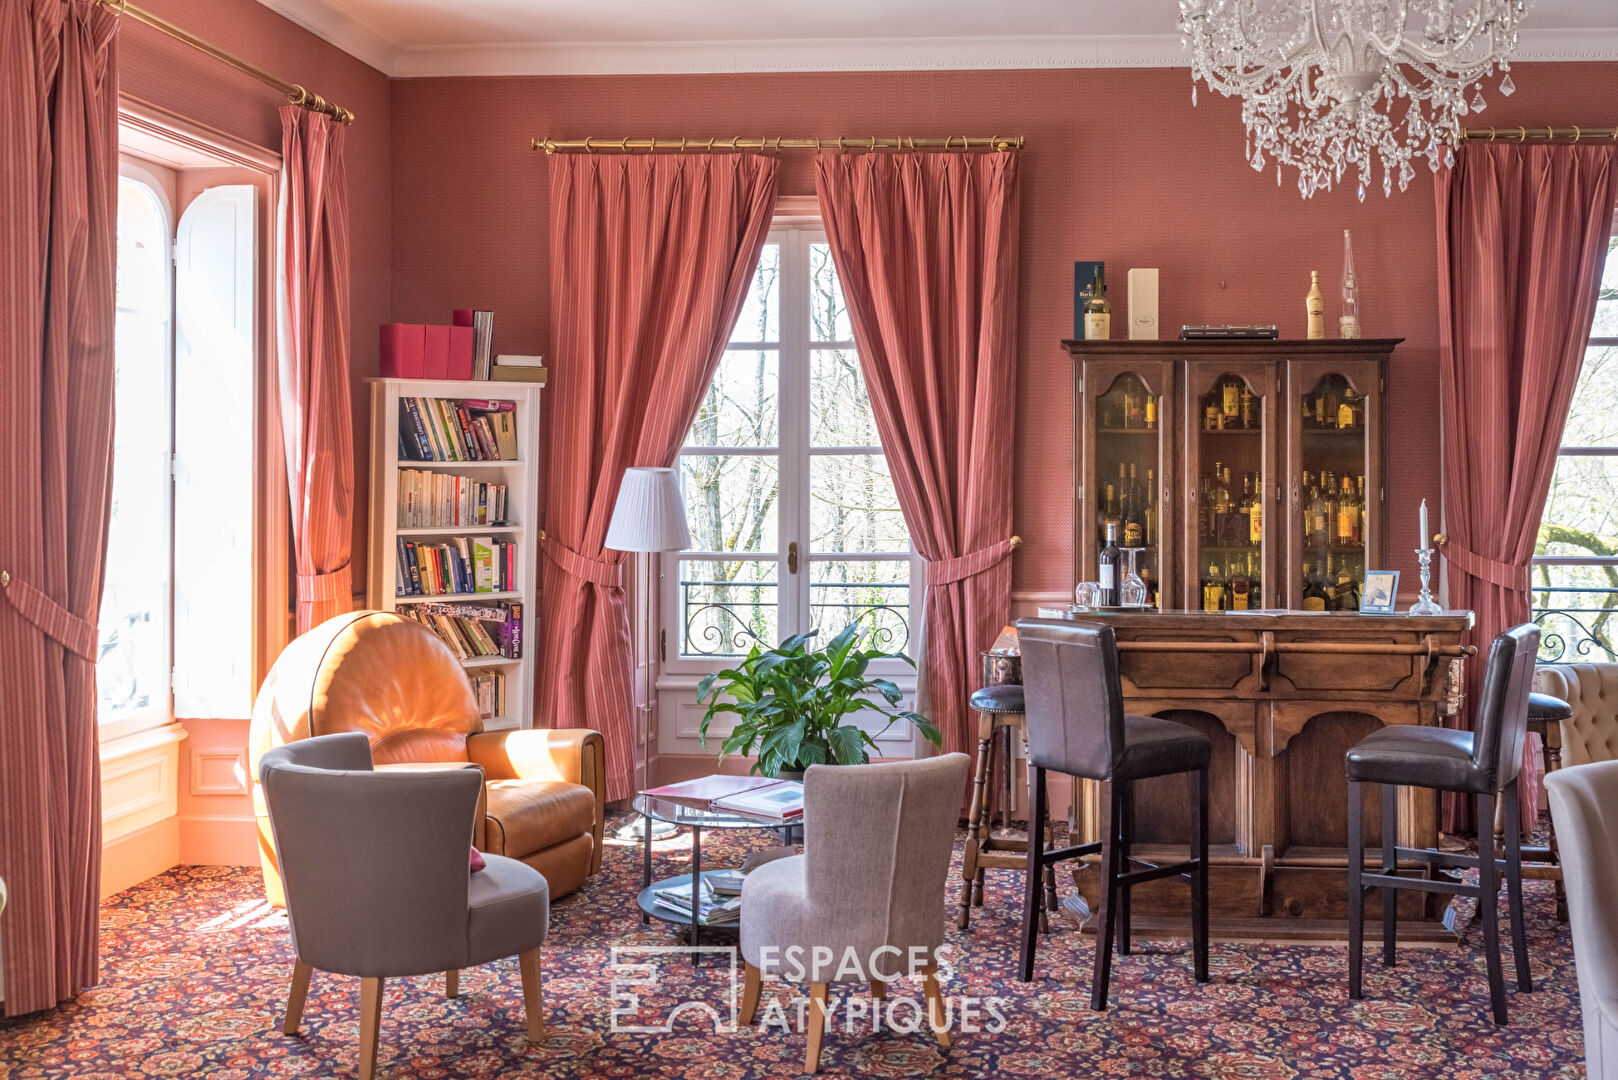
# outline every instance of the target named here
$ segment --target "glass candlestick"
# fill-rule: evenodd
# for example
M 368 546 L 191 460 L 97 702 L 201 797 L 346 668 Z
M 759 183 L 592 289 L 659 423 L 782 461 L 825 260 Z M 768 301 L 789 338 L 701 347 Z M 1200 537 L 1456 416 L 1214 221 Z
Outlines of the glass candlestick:
M 1421 588 L 1419 598 L 1410 608 L 1408 613 L 1414 615 L 1434 615 L 1441 614 L 1443 610 L 1435 601 L 1430 590 L 1431 559 L 1436 549 L 1429 547 L 1414 549 L 1419 561 L 1419 569 L 1421 581 Z

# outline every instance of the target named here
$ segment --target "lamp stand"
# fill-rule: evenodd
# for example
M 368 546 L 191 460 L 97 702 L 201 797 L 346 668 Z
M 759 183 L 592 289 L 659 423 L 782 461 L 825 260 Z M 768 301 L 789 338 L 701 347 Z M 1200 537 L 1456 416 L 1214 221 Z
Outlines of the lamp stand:
M 652 736 L 650 718 L 655 688 L 650 640 L 647 633 L 648 620 L 642 620 L 642 645 L 646 659 L 641 712 L 642 725 L 639 770 L 640 787 L 649 786 L 649 770 Z M 671 822 L 655 821 L 642 814 L 638 814 L 614 833 L 617 839 L 627 841 L 644 841 L 648 825 L 654 840 L 668 839 L 679 832 L 678 826 Z M 650 588 L 655 561 L 655 553 L 637 552 L 637 572 L 638 584 L 643 593 Z M 645 594 L 644 612 L 649 616 L 654 607 L 649 594 Z

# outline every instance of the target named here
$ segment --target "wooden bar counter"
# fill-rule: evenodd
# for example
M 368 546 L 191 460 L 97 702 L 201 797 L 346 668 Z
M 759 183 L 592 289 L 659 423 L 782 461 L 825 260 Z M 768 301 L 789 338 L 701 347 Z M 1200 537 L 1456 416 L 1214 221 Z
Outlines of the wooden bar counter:
M 1470 611 L 1417 616 L 1273 610 L 1249 612 L 1109 612 L 1064 616 L 1111 624 L 1117 636 L 1122 684 L 1128 711 L 1171 719 L 1195 727 L 1212 738 L 1210 888 L 1214 930 L 1227 936 L 1340 937 L 1346 934 L 1347 796 L 1343 762 L 1346 749 L 1384 724 L 1438 724 L 1452 662 L 1472 651 L 1460 641 L 1474 621 Z M 1184 858 L 1189 825 L 1185 778 L 1165 777 L 1136 783 L 1135 856 L 1156 862 Z M 1179 882 L 1154 882 L 1135 889 L 1135 924 L 1184 934 L 1189 907 Z M 1435 847 L 1438 837 L 1437 799 L 1432 791 L 1404 787 L 1398 800 L 1400 846 Z M 1097 839 L 1100 786 L 1084 781 L 1076 792 L 1077 843 Z M 1370 791 L 1365 800 L 1365 835 L 1379 858 L 1382 800 Z M 1412 892 L 1400 899 L 1400 922 L 1432 920 L 1439 909 Z M 1075 871 L 1075 880 L 1092 910 L 1096 900 L 1094 864 Z

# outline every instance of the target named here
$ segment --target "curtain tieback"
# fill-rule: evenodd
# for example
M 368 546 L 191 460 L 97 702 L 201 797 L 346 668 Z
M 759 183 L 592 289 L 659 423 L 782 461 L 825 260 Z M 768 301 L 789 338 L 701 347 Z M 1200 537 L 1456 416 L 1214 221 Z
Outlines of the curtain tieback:
M 549 536 L 542 536 L 540 547 L 547 558 L 565 572 L 574 577 L 602 587 L 623 587 L 623 567 L 621 562 L 585 556 L 575 551 Z
M 23 579 L 7 572 L 0 572 L 0 592 L 17 612 L 44 633 L 70 651 L 92 664 L 96 663 L 98 648 L 98 628 L 85 619 L 75 614 Z
M 984 547 L 959 557 L 927 561 L 927 585 L 932 586 L 950 584 L 989 570 L 1001 562 L 1022 542 L 1020 536 L 1013 536 L 1007 539 Z
M 1457 569 L 1474 578 L 1490 582 L 1500 587 L 1520 592 L 1530 591 L 1530 567 L 1505 563 L 1473 553 L 1451 540 L 1442 549 L 1444 557 Z
M 301 601 L 312 602 L 343 600 L 350 599 L 352 589 L 351 580 L 351 566 L 346 564 L 335 571 L 297 575 L 298 596 Z

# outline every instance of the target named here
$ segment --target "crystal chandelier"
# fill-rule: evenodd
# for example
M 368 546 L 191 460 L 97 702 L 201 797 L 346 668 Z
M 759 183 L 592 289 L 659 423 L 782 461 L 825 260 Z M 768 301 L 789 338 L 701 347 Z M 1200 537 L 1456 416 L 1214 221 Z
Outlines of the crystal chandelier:
M 1247 156 L 1254 169 L 1262 171 L 1273 158 L 1279 185 L 1282 165 L 1297 168 L 1299 192 L 1307 198 L 1340 182 L 1351 168 L 1357 175 L 1359 197 L 1363 201 L 1376 159 L 1381 159 L 1383 195 L 1390 195 L 1395 177 L 1402 192 L 1414 175 L 1412 158 L 1424 154 L 1431 169 L 1451 162 L 1459 118 L 1485 109 L 1480 82 L 1500 68 L 1502 95 L 1513 93 L 1508 62 L 1516 47 L 1519 24 L 1531 0 L 1180 0 L 1179 26 L 1191 55 L 1194 105 L 1197 79 L 1226 96 L 1240 96 L 1248 135 Z

